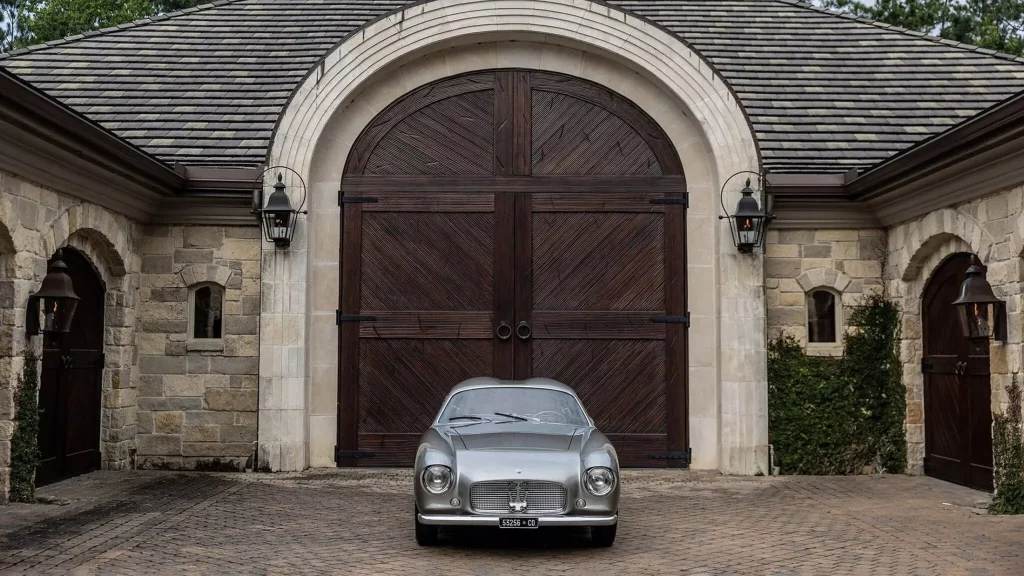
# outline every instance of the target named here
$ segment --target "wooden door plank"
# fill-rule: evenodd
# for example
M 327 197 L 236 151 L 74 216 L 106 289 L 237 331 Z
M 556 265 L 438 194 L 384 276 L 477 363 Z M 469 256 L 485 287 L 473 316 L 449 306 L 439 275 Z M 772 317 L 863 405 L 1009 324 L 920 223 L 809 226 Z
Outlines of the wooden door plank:
M 339 421 L 338 446 L 340 450 L 353 451 L 358 447 L 358 425 L 359 335 L 360 327 L 358 323 L 346 322 L 339 327 L 339 389 L 338 398 Z M 361 270 L 361 234 L 362 204 L 346 204 L 343 209 L 341 291 L 341 310 L 343 314 L 357 315 L 360 311 Z M 338 466 L 357 466 L 357 461 L 352 458 L 344 458 L 337 461 Z
M 688 369 L 687 365 L 689 326 L 682 323 L 666 324 L 666 415 L 668 422 L 668 452 L 684 452 L 689 446 L 688 421 Z M 680 317 L 688 312 L 686 291 L 687 281 L 685 260 L 686 248 L 685 211 L 681 204 L 673 204 L 666 207 L 664 219 L 665 237 L 664 262 L 665 268 L 665 305 L 666 315 Z M 666 461 L 668 466 L 681 466 L 683 461 L 674 459 Z

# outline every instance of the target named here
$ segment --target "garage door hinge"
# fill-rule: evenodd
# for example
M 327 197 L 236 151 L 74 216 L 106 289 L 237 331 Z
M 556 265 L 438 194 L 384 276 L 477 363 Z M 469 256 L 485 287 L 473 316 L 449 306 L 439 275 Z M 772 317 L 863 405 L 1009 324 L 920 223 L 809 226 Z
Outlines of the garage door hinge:
M 336 324 L 339 325 L 344 322 L 373 322 L 377 320 L 375 316 L 352 314 L 342 314 L 341 310 L 336 310 Z
M 377 203 L 378 199 L 374 197 L 344 196 L 342 190 L 339 190 L 339 205 L 357 203 Z
M 685 451 L 675 452 L 663 452 L 650 454 L 651 459 L 683 460 L 683 464 L 688 467 L 691 461 L 692 450 L 688 446 Z
M 684 193 L 681 197 L 667 197 L 651 199 L 649 203 L 660 205 L 682 205 L 684 209 L 689 207 L 688 193 Z
M 651 318 L 651 321 L 657 323 L 667 323 L 672 324 L 679 323 L 683 324 L 688 328 L 690 325 L 690 313 L 686 312 L 684 315 L 678 316 L 656 316 Z
M 335 449 L 335 458 L 337 462 L 343 459 L 356 458 L 368 458 L 375 457 L 375 452 L 363 450 L 343 450 L 336 446 Z

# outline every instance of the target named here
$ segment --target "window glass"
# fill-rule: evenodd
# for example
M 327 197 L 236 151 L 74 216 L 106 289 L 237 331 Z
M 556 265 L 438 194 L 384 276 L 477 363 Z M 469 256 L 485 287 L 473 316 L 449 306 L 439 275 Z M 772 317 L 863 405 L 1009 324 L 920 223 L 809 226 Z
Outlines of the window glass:
M 222 332 L 222 322 L 223 288 L 215 285 L 207 285 L 195 289 L 193 297 L 193 339 L 200 339 L 221 338 Z
M 467 422 L 477 419 L 501 421 L 510 419 L 497 413 L 511 414 L 527 419 L 527 421 L 585 426 L 589 424 L 579 403 L 574 396 L 562 391 L 538 388 L 516 387 L 492 387 L 466 390 L 455 394 L 446 406 L 439 419 L 439 423 L 458 422 Z
M 825 290 L 815 290 L 808 295 L 807 300 L 808 322 L 808 341 L 814 343 L 836 343 L 836 309 L 835 294 Z

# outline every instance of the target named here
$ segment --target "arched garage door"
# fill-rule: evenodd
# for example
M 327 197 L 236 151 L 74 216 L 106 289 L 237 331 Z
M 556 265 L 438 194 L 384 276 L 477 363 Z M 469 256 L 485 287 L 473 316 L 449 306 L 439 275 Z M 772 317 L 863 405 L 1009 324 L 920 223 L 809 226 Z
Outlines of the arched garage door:
M 663 132 L 633 104 L 603 88 L 568 76 L 518 70 L 500 70 L 448 78 L 410 93 L 381 113 L 361 135 L 348 158 L 343 183 L 338 465 L 411 465 L 419 436 L 429 426 L 450 386 L 475 375 L 520 379 L 536 376 L 553 377 L 574 387 L 627 466 L 683 465 L 687 446 L 685 210 L 685 185 L 680 163 Z M 508 340 L 498 337 L 502 323 L 514 330 Z

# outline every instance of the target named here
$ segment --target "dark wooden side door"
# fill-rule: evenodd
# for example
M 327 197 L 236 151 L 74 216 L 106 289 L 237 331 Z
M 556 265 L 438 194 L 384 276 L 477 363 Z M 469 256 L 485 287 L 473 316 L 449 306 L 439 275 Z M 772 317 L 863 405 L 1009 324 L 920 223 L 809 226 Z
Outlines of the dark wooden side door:
M 89 261 L 77 250 L 64 247 L 62 254 L 76 293 L 80 299 L 70 332 L 59 336 L 45 335 L 39 395 L 40 417 L 39 443 L 41 458 L 37 466 L 36 483 L 40 486 L 98 469 L 100 464 L 100 429 L 103 356 L 104 296 L 106 288 Z
M 925 290 L 922 306 L 924 345 L 922 368 L 924 376 L 925 442 L 925 473 L 937 478 L 983 490 L 992 490 L 992 459 L 991 408 L 988 342 L 975 343 L 963 337 L 951 303 L 956 299 L 970 261 L 970 254 L 957 254 L 945 261 L 933 275 Z
M 521 379 L 537 376 L 556 378 L 575 387 L 600 427 L 609 434 L 625 466 L 664 466 L 686 451 L 685 187 L 679 162 L 659 128 L 627 100 L 586 82 L 563 76 L 518 70 L 500 70 L 446 79 L 405 96 L 375 119 L 353 147 L 343 182 L 342 270 L 338 461 L 340 465 L 410 465 L 420 433 L 429 426 L 445 394 L 459 381 L 476 375 Z

